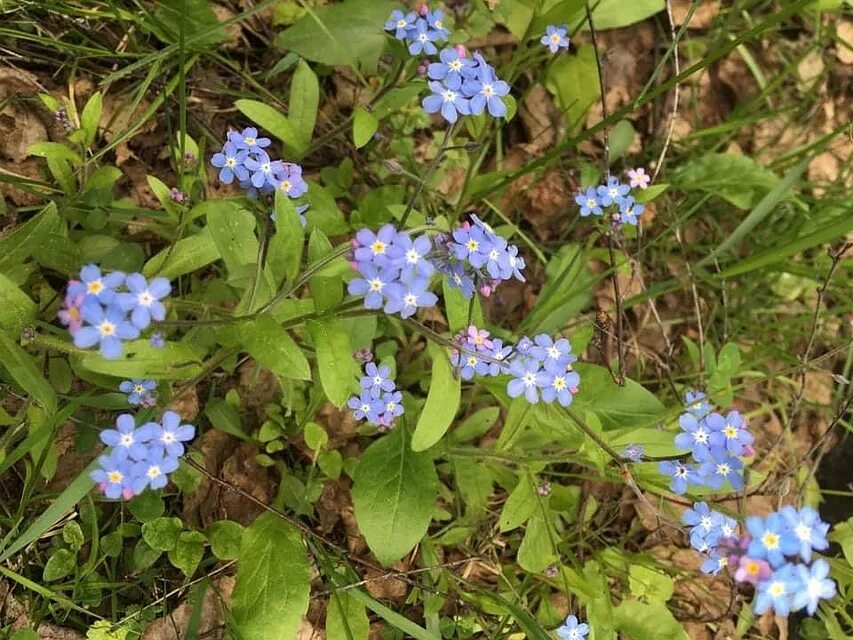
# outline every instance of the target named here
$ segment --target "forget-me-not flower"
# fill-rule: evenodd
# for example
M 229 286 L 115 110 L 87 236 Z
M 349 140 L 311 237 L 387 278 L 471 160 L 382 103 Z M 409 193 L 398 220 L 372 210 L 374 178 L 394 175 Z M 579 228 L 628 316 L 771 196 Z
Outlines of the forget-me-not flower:
M 557 53 L 559 49 L 568 49 L 570 40 L 567 36 L 568 28 L 564 25 L 547 25 L 545 34 L 541 38 L 540 42 L 549 48 L 552 53 Z

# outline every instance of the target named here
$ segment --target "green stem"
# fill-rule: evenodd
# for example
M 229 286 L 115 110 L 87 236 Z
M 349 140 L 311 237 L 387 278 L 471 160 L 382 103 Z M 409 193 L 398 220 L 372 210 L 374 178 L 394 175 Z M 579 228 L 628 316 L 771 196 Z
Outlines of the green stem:
M 425 184 L 430 179 L 438 164 L 441 158 L 447 149 L 451 137 L 456 125 L 455 121 L 445 130 L 445 134 L 440 147 L 419 184 L 415 192 L 410 199 L 404 212 L 400 222 L 400 227 L 404 227 L 407 220 L 416 200 L 422 191 Z

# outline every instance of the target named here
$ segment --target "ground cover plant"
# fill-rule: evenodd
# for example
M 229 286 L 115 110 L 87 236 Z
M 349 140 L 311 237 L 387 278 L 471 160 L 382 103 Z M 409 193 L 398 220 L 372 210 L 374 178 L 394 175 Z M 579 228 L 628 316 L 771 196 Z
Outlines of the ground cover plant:
M 686 0 L 463 0 L 429 4 L 376 0 L 82 2 L 2 3 L 0 98 L 0 637 L 31 638 L 459 639 L 849 638 L 853 632 L 853 519 L 850 512 L 851 300 L 850 96 L 853 26 L 842 0 L 701 2 Z

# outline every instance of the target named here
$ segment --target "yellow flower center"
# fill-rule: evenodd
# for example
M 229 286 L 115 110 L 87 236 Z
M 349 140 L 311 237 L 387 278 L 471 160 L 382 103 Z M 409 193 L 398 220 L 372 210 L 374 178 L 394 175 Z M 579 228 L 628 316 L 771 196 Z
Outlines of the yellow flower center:
M 760 569 L 760 565 L 756 562 L 752 561 L 746 564 L 747 573 L 754 576 L 759 574 Z
M 784 583 L 780 581 L 777 581 L 772 583 L 768 589 L 768 591 L 772 596 L 777 597 L 781 596 L 785 594 L 785 587 Z
M 467 249 L 472 252 L 477 251 L 479 247 L 479 242 L 473 239 L 469 239 L 466 244 Z
M 550 39 L 551 43 L 555 44 L 559 44 L 561 39 L 561 36 L 557 33 L 555 33 L 550 36 Z
M 728 439 L 732 439 L 738 437 L 738 429 L 732 426 L 727 425 L 724 430 L 724 434 Z
M 256 143 L 256 139 L 252 137 L 248 137 L 244 138 L 245 145 L 246 144 L 250 146 L 254 145 Z
M 588 199 L 587 203 L 587 207 L 589 208 L 593 208 L 597 206 L 597 201 L 594 199 Z
M 116 331 L 116 326 L 112 323 L 105 320 L 100 324 L 99 329 L 100 335 L 106 337 L 115 335 Z
M 280 185 L 281 190 L 285 192 L 291 190 L 292 186 L 292 185 L 289 181 L 285 180 L 283 180 Z
M 145 392 L 145 388 L 141 385 L 138 384 L 134 386 L 134 392 L 138 394 L 141 394 Z
M 398 19 L 397 26 L 399 28 L 405 28 L 407 25 L 407 23 L 405 19 L 400 19 L 399 21 Z
M 765 532 L 761 539 L 763 545 L 769 550 L 774 550 L 779 548 L 780 539 L 778 534 L 771 532 Z
M 371 250 L 375 255 L 384 254 L 386 250 L 386 243 L 376 240 L 371 246 Z
M 87 285 L 87 294 L 97 295 L 104 290 L 103 284 L 100 279 L 91 281 Z
M 458 60 L 454 60 L 447 64 L 451 70 L 457 72 L 461 70 L 462 66 L 462 62 Z
M 110 472 L 107 474 L 108 480 L 111 483 L 117 484 L 122 482 L 123 478 L 123 474 L 120 471 L 116 470 Z
M 227 167 L 232 168 L 236 166 L 236 159 L 233 157 L 228 157 L 225 163 Z
M 555 378 L 552 384 L 553 387 L 558 390 L 562 390 L 566 388 L 566 383 L 564 378 L 560 376 Z
M 383 283 L 380 279 L 376 278 L 369 281 L 369 286 L 371 291 L 376 292 L 380 292 L 383 287 Z
M 149 479 L 154 479 L 158 477 L 162 473 L 160 467 L 155 465 L 151 465 L 147 470 L 146 474 Z

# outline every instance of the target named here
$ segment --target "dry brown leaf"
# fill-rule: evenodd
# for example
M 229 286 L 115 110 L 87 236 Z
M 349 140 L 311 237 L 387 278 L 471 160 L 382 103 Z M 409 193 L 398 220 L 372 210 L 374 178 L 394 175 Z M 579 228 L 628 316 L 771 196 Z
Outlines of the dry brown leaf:
M 233 576 L 223 576 L 214 580 L 204 593 L 201 612 L 198 622 L 197 632 L 199 637 L 204 637 L 210 640 L 222 640 L 225 636 L 225 620 L 222 609 L 222 604 L 230 602 L 235 580 Z M 182 640 L 184 636 L 195 609 L 194 605 L 188 602 L 182 602 L 170 614 L 151 623 L 142 634 L 141 640 Z
M 530 90 L 519 108 L 519 116 L 526 133 L 528 143 L 522 146 L 528 154 L 535 155 L 551 147 L 558 133 L 561 129 L 561 117 L 553 102 L 550 95 L 542 85 L 536 84 Z
M 842 19 L 837 24 L 836 30 L 839 41 L 836 45 L 836 55 L 840 62 L 846 65 L 853 64 L 853 21 Z
M 180 395 L 172 400 L 166 409 L 173 411 L 179 415 L 181 419 L 187 422 L 193 422 L 198 415 L 199 411 L 199 399 L 196 387 L 191 387 Z
M 720 6 L 719 0 L 703 0 L 695 10 L 688 25 L 688 29 L 696 30 L 709 28 L 713 20 L 719 12 Z M 694 0 L 672 0 L 672 6 L 673 21 L 676 26 L 681 26 L 684 22 Z
M 372 596 L 378 599 L 389 600 L 395 602 L 401 602 L 405 599 L 408 592 L 408 586 L 406 582 L 394 577 L 386 577 L 387 571 L 369 567 L 364 576 L 366 582 L 365 587 Z M 404 571 L 410 568 L 406 562 L 400 560 L 391 567 L 397 571 Z
M 798 74 L 802 82 L 806 85 L 810 85 L 823 73 L 825 66 L 822 56 L 822 52 L 818 50 L 813 50 L 806 55 L 800 62 L 797 67 Z

